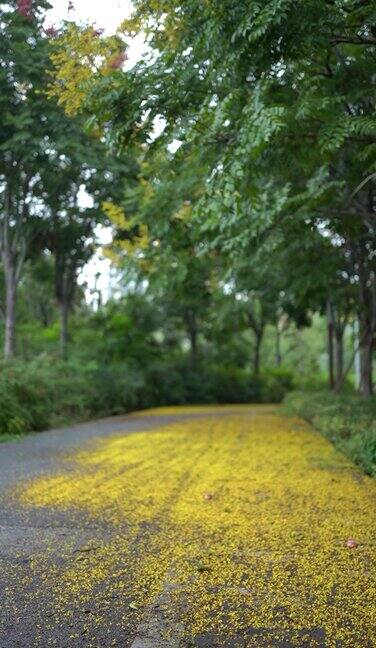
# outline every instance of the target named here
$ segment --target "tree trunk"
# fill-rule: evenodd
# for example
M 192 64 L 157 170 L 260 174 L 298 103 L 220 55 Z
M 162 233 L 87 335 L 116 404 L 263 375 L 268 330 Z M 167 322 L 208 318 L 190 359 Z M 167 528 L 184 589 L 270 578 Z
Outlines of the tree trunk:
M 334 329 L 332 312 L 332 308 L 330 303 L 328 303 L 327 308 L 327 314 L 328 336 L 328 361 L 329 383 L 329 387 L 333 390 L 335 386 L 334 371 Z
M 360 332 L 360 360 L 361 368 L 360 392 L 366 399 L 373 395 L 373 348 L 374 344 L 373 337 L 373 331 L 369 327 L 367 322 L 362 322 Z
M 335 366 L 335 389 L 337 392 L 341 390 L 343 383 L 343 373 L 344 369 L 343 364 L 344 353 L 343 344 L 344 331 L 342 328 L 340 329 L 337 328 L 335 332 L 335 360 L 336 358 Z
M 60 352 L 63 359 L 67 359 L 68 335 L 69 306 L 66 300 L 63 299 L 59 304 L 60 314 Z
M 350 248 L 357 274 L 359 278 L 359 322 L 360 360 L 360 393 L 366 398 L 370 397 L 373 393 L 373 355 L 374 339 L 376 327 L 376 287 L 373 267 L 370 263 L 369 251 L 365 240 L 361 240 L 357 245 Z
M 257 378 L 260 374 L 261 360 L 261 349 L 264 330 L 261 331 L 255 332 L 255 338 L 254 361 L 253 366 L 254 372 L 254 374 Z
M 277 323 L 276 330 L 276 367 L 280 367 L 282 363 L 281 342 L 281 332 L 280 332 L 278 324 Z
M 195 313 L 191 312 L 188 314 L 187 323 L 188 333 L 190 344 L 191 364 L 193 369 L 197 367 L 198 344 L 198 335 L 197 322 Z
M 14 356 L 15 352 L 15 338 L 16 304 L 17 284 L 14 269 L 9 261 L 4 263 L 5 283 L 6 297 L 5 304 L 5 329 L 4 352 L 5 358 L 10 358 Z
M 358 318 L 355 318 L 353 324 L 353 336 L 354 358 L 355 384 L 357 390 L 360 390 L 361 384 L 361 370 L 360 349 L 360 345 L 359 341 L 360 337 L 359 332 L 359 322 Z

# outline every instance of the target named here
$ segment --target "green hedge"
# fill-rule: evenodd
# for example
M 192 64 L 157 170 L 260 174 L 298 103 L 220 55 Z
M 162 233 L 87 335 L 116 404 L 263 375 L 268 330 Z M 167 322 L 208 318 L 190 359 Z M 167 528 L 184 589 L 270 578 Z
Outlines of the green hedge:
M 245 372 L 236 368 L 202 367 L 195 371 L 184 361 L 168 364 L 158 363 L 149 367 L 145 370 L 135 369 L 125 365 L 99 366 L 93 363 L 85 365 L 72 362 L 63 362 L 53 357 L 44 356 L 27 363 L 19 361 L 3 364 L 0 368 L 0 436 L 21 434 L 31 430 L 37 431 L 86 419 L 162 405 L 263 402 L 280 402 L 291 387 L 292 381 L 290 374 L 282 371 L 266 373 L 258 379 L 252 378 Z
M 50 358 L 45 358 L 29 363 L 15 362 L 4 364 L 0 370 L 0 433 L 9 434 L 22 433 L 29 430 L 41 430 L 52 425 L 83 418 L 88 414 L 91 408 L 91 395 L 88 386 L 91 382 L 90 371 L 82 369 L 76 371 L 68 364 L 56 361 Z
M 316 392 L 291 392 L 284 401 L 288 410 L 313 424 L 316 429 L 322 433 L 369 475 L 376 476 L 376 397 L 366 400 L 355 394 L 336 395 L 331 392 L 323 391 Z
M 191 366 L 185 362 L 172 364 L 156 364 L 149 368 L 144 376 L 144 388 L 140 398 L 142 407 L 161 405 L 198 404 L 254 403 L 269 402 L 277 403 L 282 401 L 287 392 L 292 389 L 293 382 L 291 373 L 282 370 L 278 370 L 266 372 L 257 378 L 251 376 L 248 372 L 234 367 L 202 366 L 194 371 Z

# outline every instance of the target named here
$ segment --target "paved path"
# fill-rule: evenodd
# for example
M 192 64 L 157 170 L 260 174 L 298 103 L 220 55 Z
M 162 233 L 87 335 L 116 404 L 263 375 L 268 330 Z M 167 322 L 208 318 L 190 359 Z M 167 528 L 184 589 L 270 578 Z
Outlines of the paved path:
M 27 437 L 18 443 L 0 444 L 0 648 L 86 647 L 91 648 L 189 648 L 318 647 L 369 648 L 376 645 L 376 487 L 308 426 L 280 415 L 276 407 L 255 406 L 228 408 L 174 408 L 110 419 Z

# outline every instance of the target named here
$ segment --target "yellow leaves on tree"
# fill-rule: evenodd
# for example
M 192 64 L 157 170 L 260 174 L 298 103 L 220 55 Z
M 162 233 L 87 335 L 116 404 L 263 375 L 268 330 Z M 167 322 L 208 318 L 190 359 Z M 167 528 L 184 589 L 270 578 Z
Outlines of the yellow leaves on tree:
M 102 208 L 104 212 L 108 217 L 112 224 L 116 229 L 125 230 L 129 229 L 129 222 L 126 218 L 124 210 L 119 206 L 114 203 L 109 201 L 102 202 Z
M 133 37 L 139 33 L 143 33 L 147 41 L 152 38 L 155 46 L 163 46 L 163 43 L 167 41 L 171 47 L 178 47 L 181 40 L 182 30 L 183 13 L 179 11 L 179 3 L 174 0 L 142 0 L 137 2 L 137 5 L 132 16 L 124 20 L 119 27 L 118 32 L 124 34 L 128 37 Z
M 109 219 L 117 234 L 111 245 L 103 247 L 103 253 L 115 264 L 119 266 L 124 257 L 124 254 L 138 260 L 145 270 L 148 263 L 142 254 L 149 246 L 150 242 L 149 231 L 147 225 L 138 223 L 135 219 L 128 219 L 125 214 L 123 208 L 110 201 L 102 202 L 102 209 Z
M 49 96 L 57 99 L 59 104 L 63 106 L 68 115 L 76 115 L 84 104 L 87 96 L 98 77 L 108 75 L 120 68 L 125 58 L 124 45 L 117 36 L 102 37 L 101 33 L 92 26 L 82 28 L 74 24 L 69 24 L 68 28 L 62 35 L 55 39 L 55 48 L 50 57 L 53 65 L 52 80 L 49 86 Z

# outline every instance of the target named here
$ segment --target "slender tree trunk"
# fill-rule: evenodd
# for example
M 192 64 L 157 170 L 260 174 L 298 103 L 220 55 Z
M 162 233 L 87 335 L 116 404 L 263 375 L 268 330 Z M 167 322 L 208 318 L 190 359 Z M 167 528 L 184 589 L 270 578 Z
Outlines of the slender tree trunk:
M 327 308 L 327 315 L 328 337 L 328 361 L 329 383 L 330 389 L 334 389 L 335 385 L 334 370 L 334 327 L 333 322 L 332 307 L 329 301 L 328 303 Z
M 258 377 L 260 375 L 261 361 L 261 350 L 264 330 L 259 331 L 255 332 L 255 343 L 254 356 L 253 367 L 254 375 Z
M 187 325 L 188 333 L 190 344 L 190 348 L 191 362 L 192 368 L 196 368 L 197 364 L 198 348 L 198 333 L 197 322 L 195 313 L 189 312 L 187 320 Z
M 22 272 L 28 246 L 30 242 L 24 231 L 23 225 L 29 214 L 29 208 L 27 200 L 29 193 L 31 177 L 27 174 L 18 175 L 17 164 L 10 152 L 10 167 L 12 171 L 5 175 L 4 210 L 0 217 L 0 252 L 5 278 L 5 325 L 4 354 L 5 358 L 10 358 L 15 355 L 16 345 L 16 310 L 17 290 Z M 15 186 L 17 190 L 13 193 Z
M 67 359 L 68 339 L 68 333 L 69 311 L 69 306 L 66 300 L 63 299 L 59 304 L 60 314 L 60 352 L 63 359 Z
M 360 331 L 360 367 L 361 373 L 360 388 L 360 392 L 366 399 L 373 395 L 373 346 L 374 348 L 373 332 L 366 321 L 362 321 Z
M 343 366 L 344 352 L 343 343 L 344 331 L 341 327 L 340 329 L 336 328 L 335 335 L 335 389 L 337 392 L 341 390 L 343 383 L 343 374 L 344 368 Z
M 4 352 L 5 358 L 10 358 L 14 356 L 15 352 L 15 334 L 16 312 L 16 305 L 17 285 L 15 273 L 12 263 L 9 260 L 4 262 L 5 284 L 6 299 L 5 300 L 5 329 Z
M 276 367 L 280 367 L 282 363 L 281 342 L 281 332 L 280 332 L 278 324 L 277 323 L 276 330 Z
M 359 330 L 359 322 L 358 318 L 355 318 L 353 324 L 353 336 L 354 358 L 355 384 L 357 390 L 360 390 L 361 382 L 361 365 L 360 356 L 359 337 L 360 339 Z
M 372 268 L 369 264 L 369 254 L 365 240 L 361 240 L 356 247 L 351 247 L 351 253 L 356 264 L 356 269 L 359 279 L 359 304 L 360 308 L 359 319 L 360 359 L 360 392 L 366 399 L 373 395 L 373 357 L 374 339 L 376 327 L 376 289 L 374 272 Z

